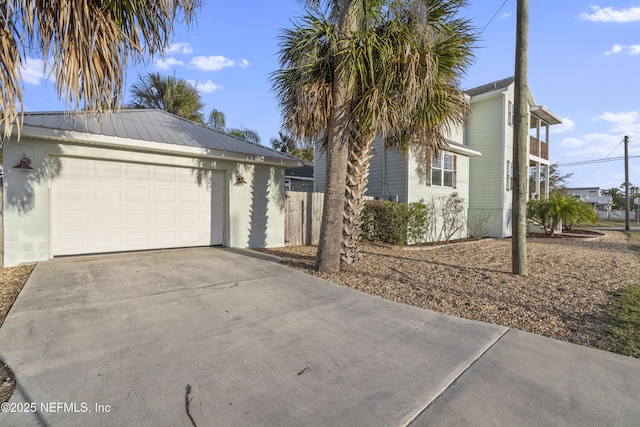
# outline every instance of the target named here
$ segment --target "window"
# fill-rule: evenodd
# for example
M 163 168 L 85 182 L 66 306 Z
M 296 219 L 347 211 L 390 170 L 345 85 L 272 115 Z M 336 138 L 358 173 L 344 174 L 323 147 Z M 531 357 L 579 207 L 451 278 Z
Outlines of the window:
M 441 152 L 439 156 L 433 159 L 431 167 L 431 185 L 436 186 L 456 188 L 456 158 L 453 154 Z
M 507 160 L 506 175 L 506 190 L 509 191 L 513 190 L 513 164 L 511 161 Z

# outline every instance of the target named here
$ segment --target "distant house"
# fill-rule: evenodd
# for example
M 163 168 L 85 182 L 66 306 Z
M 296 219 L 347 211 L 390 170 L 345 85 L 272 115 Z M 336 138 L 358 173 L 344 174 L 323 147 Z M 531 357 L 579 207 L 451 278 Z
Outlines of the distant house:
M 76 116 L 62 112 L 26 113 L 19 142 L 15 136 L 4 144 L 3 220 L 4 240 L 2 245 L 5 267 L 51 259 L 56 256 L 180 247 L 222 245 L 233 247 L 284 246 L 284 170 L 301 165 L 299 160 L 266 147 L 241 140 L 159 110 L 123 110 L 110 113 L 98 121 L 83 112 Z
M 496 237 L 506 237 L 512 234 L 511 228 L 513 177 L 514 100 L 515 80 L 511 77 L 471 89 L 466 92 L 471 98 L 471 111 L 465 129 L 465 140 L 468 147 L 482 152 L 482 156 L 473 159 L 471 164 L 470 185 L 469 217 L 471 221 L 486 221 L 487 236 Z M 528 166 L 534 170 L 536 188 L 528 188 L 529 198 L 543 198 L 549 194 L 549 166 L 550 126 L 562 123 L 560 118 L 543 106 L 536 103 L 530 90 L 527 97 L 529 112 Z
M 581 188 L 566 188 L 565 191 L 569 194 L 578 198 L 584 202 L 592 206 L 597 211 L 610 212 L 613 204 L 612 196 L 604 194 L 604 190 L 602 190 L 598 187 L 583 187 Z
M 289 191 L 310 192 L 314 192 L 314 164 L 310 162 L 303 162 L 302 166 L 294 168 L 289 168 L 285 170 L 285 190 Z

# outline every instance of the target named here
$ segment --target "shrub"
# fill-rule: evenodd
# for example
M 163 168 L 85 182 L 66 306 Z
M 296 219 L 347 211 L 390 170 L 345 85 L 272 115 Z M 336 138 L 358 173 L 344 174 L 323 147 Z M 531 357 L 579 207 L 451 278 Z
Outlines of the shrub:
M 568 231 L 577 223 L 587 222 L 594 223 L 597 219 L 597 215 L 594 209 L 589 205 L 575 197 L 554 192 L 550 194 L 549 198 L 545 200 L 529 200 L 527 207 L 527 217 L 540 223 L 544 227 L 546 234 L 552 235 L 561 220 Z
M 456 235 L 464 231 L 467 225 L 466 214 L 464 203 L 464 199 L 457 192 L 453 192 L 447 196 L 441 196 L 432 198 L 432 204 L 434 211 L 435 220 L 431 231 L 433 240 L 438 241 L 443 241 L 447 243 Z
M 424 204 L 416 203 L 409 204 L 387 201 L 369 201 L 365 203 L 362 215 L 362 241 L 376 241 L 398 245 L 423 241 L 426 237 L 428 226 L 428 209 Z

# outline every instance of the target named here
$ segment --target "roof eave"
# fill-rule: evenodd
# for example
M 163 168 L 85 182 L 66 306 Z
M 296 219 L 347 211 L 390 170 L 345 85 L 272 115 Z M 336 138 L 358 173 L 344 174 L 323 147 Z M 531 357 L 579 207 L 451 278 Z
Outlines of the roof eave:
M 459 144 L 448 141 L 446 150 L 452 152 L 465 155 L 470 157 L 481 156 L 482 152 L 464 145 Z
M 546 106 L 542 105 L 538 105 L 531 108 L 531 113 L 542 120 L 551 125 L 560 124 L 562 123 L 562 119 L 558 116 L 551 112 Z
M 21 131 L 21 137 L 31 137 L 75 145 L 88 145 L 130 150 L 132 151 L 162 153 L 187 157 L 196 157 L 235 161 L 256 164 L 265 164 L 287 168 L 301 166 L 301 161 L 290 159 L 269 156 L 246 154 L 198 147 L 182 146 L 171 144 L 107 136 L 73 131 L 63 131 L 55 129 L 42 128 L 25 125 Z

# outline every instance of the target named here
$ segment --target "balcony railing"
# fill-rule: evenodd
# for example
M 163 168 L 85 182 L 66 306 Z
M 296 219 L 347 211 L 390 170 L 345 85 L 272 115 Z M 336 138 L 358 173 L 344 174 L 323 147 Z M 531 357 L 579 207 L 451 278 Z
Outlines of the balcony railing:
M 530 135 L 530 154 L 541 158 L 545 160 L 549 160 L 549 144 L 545 142 L 541 141 L 534 137 Z

